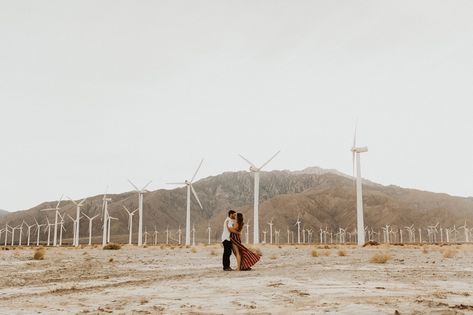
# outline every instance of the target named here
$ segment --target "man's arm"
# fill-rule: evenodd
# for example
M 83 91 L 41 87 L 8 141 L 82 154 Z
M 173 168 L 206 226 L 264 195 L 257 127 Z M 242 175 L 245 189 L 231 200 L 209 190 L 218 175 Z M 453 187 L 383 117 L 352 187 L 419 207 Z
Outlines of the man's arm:
M 228 223 L 227 226 L 227 227 L 229 231 L 236 234 L 240 234 L 241 232 L 237 230 L 232 226 L 231 227 Z

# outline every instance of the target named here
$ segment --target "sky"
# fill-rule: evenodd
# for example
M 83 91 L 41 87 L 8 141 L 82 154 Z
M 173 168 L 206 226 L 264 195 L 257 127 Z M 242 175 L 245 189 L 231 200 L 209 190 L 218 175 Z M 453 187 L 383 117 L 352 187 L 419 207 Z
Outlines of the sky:
M 319 1 L 230 1 L 226 0 L 204 1 L 181 0 L 163 1 L 8 1 L 0 0 L 0 209 L 12 211 L 30 208 L 44 201 L 57 200 L 62 193 L 76 199 L 109 191 L 115 193 L 132 190 L 127 178 L 141 186 L 151 180 L 150 189 L 173 188 L 165 183 L 188 180 L 203 157 L 204 163 L 197 179 L 230 171 L 247 170 L 247 164 L 237 156 L 241 154 L 260 165 L 279 149 L 280 154 L 267 166 L 267 170 L 298 170 L 311 166 L 336 169 L 352 174 L 352 147 L 355 125 L 358 120 L 358 145 L 368 145 L 370 151 L 362 156 L 362 176 L 379 183 L 465 196 L 473 196 L 473 1 L 406 0 L 386 1 L 333 0 Z

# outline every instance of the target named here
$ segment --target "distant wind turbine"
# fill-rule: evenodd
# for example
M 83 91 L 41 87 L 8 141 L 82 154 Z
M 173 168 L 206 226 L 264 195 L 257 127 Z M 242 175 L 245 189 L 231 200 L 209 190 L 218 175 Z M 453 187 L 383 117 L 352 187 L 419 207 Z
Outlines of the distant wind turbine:
M 197 194 L 194 189 L 192 185 L 197 175 L 197 174 L 201 167 L 204 160 L 202 159 L 198 167 L 195 172 L 190 181 L 189 180 L 185 180 L 184 182 L 173 183 L 169 183 L 167 184 L 174 185 L 186 185 L 187 187 L 187 199 L 186 220 L 186 227 L 185 244 L 186 246 L 190 245 L 191 240 L 190 239 L 191 228 L 190 227 L 190 209 L 191 195 L 191 191 L 199 205 L 201 209 L 203 209 L 202 205 L 199 199 Z
M 360 156 L 362 152 L 363 153 L 368 152 L 368 147 L 357 147 L 357 130 L 355 127 L 355 132 L 353 145 L 351 149 L 353 157 L 353 169 L 354 175 L 356 169 L 356 184 L 357 206 L 357 228 L 358 238 L 357 236 L 358 245 L 361 246 L 365 244 L 364 221 L 363 200 L 362 187 L 361 164 Z
M 62 195 L 57 204 L 55 208 L 48 208 L 40 210 L 42 211 L 55 211 L 54 231 L 53 240 L 53 246 L 57 246 L 58 245 L 57 238 L 58 221 L 58 217 L 60 209 L 60 204 L 63 198 L 63 195 Z M 49 236 L 49 231 L 48 234 Z M 49 241 L 48 244 L 49 246 Z
M 260 167 L 254 166 L 256 165 L 240 154 L 239 156 L 250 165 L 249 171 L 254 174 L 254 220 L 253 227 L 254 225 L 253 232 L 254 232 L 253 239 L 253 244 L 259 244 L 259 183 L 260 171 L 280 153 L 280 151 L 278 151 L 266 162 Z
M 144 186 L 140 189 L 132 182 L 129 180 L 127 181 L 135 188 L 135 192 L 139 193 L 138 194 L 138 209 L 139 209 L 138 213 L 139 217 L 138 232 L 138 246 L 142 246 L 143 244 L 143 234 L 142 236 L 143 230 L 143 194 L 149 192 L 145 189 L 151 184 L 152 181 L 150 181 Z
M 73 246 L 78 247 L 79 245 L 79 240 L 80 222 L 80 218 L 81 208 L 85 202 L 87 198 L 85 198 L 79 202 L 74 201 L 73 199 L 69 197 L 69 198 L 76 206 L 76 219 L 74 220 L 73 221 L 74 226 L 73 231 L 74 231 L 73 240 Z

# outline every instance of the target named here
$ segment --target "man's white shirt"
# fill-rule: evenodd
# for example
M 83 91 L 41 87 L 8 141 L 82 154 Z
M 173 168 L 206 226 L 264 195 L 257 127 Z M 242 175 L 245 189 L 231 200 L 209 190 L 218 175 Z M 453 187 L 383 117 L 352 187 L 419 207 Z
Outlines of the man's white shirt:
M 229 228 L 231 228 L 233 227 L 235 222 L 230 218 L 228 216 L 224 222 L 222 236 L 222 242 L 226 240 L 230 241 L 230 233 Z

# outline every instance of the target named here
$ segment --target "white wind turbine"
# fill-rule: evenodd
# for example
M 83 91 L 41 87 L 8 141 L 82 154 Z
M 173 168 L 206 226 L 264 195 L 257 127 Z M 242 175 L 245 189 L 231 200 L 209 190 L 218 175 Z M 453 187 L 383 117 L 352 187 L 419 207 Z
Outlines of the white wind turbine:
M 104 246 L 108 243 L 109 237 L 108 229 L 109 223 L 109 217 L 108 206 L 108 202 L 111 202 L 112 200 L 111 198 L 107 198 L 107 193 L 105 193 L 103 199 L 103 213 L 102 217 L 103 223 L 103 231 L 102 246 Z
M 11 242 L 11 246 L 15 245 L 14 244 L 14 239 L 15 231 L 16 229 L 20 229 L 20 226 L 22 225 L 19 225 L 15 227 L 12 227 L 11 231 L 12 230 L 11 234 L 12 234 Z
M 89 247 L 91 245 L 92 233 L 92 221 L 100 215 L 96 215 L 92 217 L 90 217 L 84 213 L 82 213 L 89 221 L 89 239 L 88 243 Z
M 182 239 L 182 231 L 180 226 L 179 225 L 178 234 L 178 241 L 179 245 L 181 245 Z
M 300 232 L 301 232 L 300 227 L 301 222 L 300 219 L 300 214 L 299 214 L 296 222 L 295 225 L 297 225 L 298 229 L 297 236 L 298 244 L 302 243 L 301 242 L 301 238 L 300 240 L 301 237 Z
M 53 240 L 53 246 L 57 246 L 57 234 L 58 222 L 58 218 L 59 210 L 60 210 L 59 206 L 63 198 L 63 195 L 62 195 L 57 204 L 55 208 L 49 208 L 40 210 L 43 211 L 55 211 L 54 231 Z M 48 240 L 49 238 L 49 231 L 48 233 Z M 48 244 L 49 246 L 49 241 Z
M 27 246 L 30 246 L 30 238 L 31 228 L 35 226 L 35 224 L 29 225 L 25 222 L 23 223 L 26 225 L 27 229 Z
M 196 247 L 195 246 L 195 230 L 196 232 L 195 227 L 195 226 L 193 223 L 192 234 L 192 246 Z
M 356 140 L 357 142 L 357 128 L 355 128 L 355 132 L 353 146 L 351 150 L 353 157 L 353 170 L 354 176 L 356 170 L 356 184 L 357 206 L 357 231 L 358 235 L 357 240 L 358 245 L 361 246 L 365 244 L 364 223 L 363 199 L 362 186 L 361 165 L 361 161 L 360 157 L 361 153 L 368 152 L 368 147 L 357 147 Z
M 41 226 L 44 226 L 44 224 L 39 224 L 37 220 L 35 219 L 37 218 L 34 218 L 35 222 L 37 235 L 36 246 L 39 246 L 40 230 Z
M 47 231 L 48 235 L 47 242 L 47 246 L 50 246 L 50 242 L 51 230 L 51 226 L 55 225 L 51 223 L 50 222 L 48 218 L 49 217 L 46 217 L 47 225 Z
M 154 245 L 156 246 L 158 243 L 158 233 L 159 233 L 155 224 L 154 229 Z
M 211 240 L 211 229 L 210 222 L 209 222 L 207 230 L 208 230 L 208 243 L 210 246 Z
M 270 222 L 268 222 L 268 224 L 270 228 L 270 244 L 274 243 L 273 242 L 273 219 L 272 217 Z
M 170 244 L 169 243 L 169 229 L 167 225 L 166 232 L 166 245 Z
M 75 219 L 71 216 L 68 213 L 68 217 L 72 220 L 73 224 L 73 246 L 77 247 L 79 246 L 78 233 L 77 228 L 78 230 L 78 220 L 79 222 L 82 217 L 80 215 L 79 217 Z
M 9 227 L 11 229 L 13 228 L 7 224 L 9 223 L 5 223 L 5 248 L 7 245 L 8 233 L 12 233 L 8 231 Z
M 107 243 L 110 243 L 111 225 L 111 220 L 119 220 L 118 218 L 110 216 L 111 215 L 108 215 L 108 219 L 107 236 Z
M 250 223 L 249 225 L 250 220 L 245 224 L 246 230 L 246 244 L 249 244 L 249 231 Z
M 139 209 L 138 213 L 139 217 L 138 230 L 138 246 L 142 246 L 143 242 L 142 237 L 143 237 L 142 232 L 143 234 L 143 195 L 148 192 L 146 189 L 151 183 L 153 181 L 149 181 L 143 188 L 139 189 L 134 183 L 129 180 L 127 181 L 135 188 L 135 192 L 139 193 L 138 194 L 138 209 Z
M 128 213 L 128 221 L 129 239 L 129 245 L 133 244 L 132 243 L 132 231 L 133 219 L 133 215 L 140 209 L 138 208 L 131 212 L 130 212 L 126 206 L 123 206 L 124 210 Z
M 79 240 L 80 222 L 80 218 L 81 208 L 86 200 L 88 198 L 85 198 L 79 202 L 78 203 L 71 198 L 69 196 L 69 198 L 76 206 L 76 217 L 75 221 L 73 218 L 74 229 L 73 227 L 74 234 L 73 232 L 73 246 L 78 247 L 79 245 Z
M 242 159 L 246 161 L 250 166 L 249 171 L 254 174 L 254 230 L 253 228 L 254 233 L 253 244 L 259 244 L 259 183 L 260 171 L 271 161 L 281 152 L 278 151 L 266 162 L 259 168 L 253 163 L 249 160 L 241 155 L 239 155 Z
M 59 246 L 62 246 L 63 231 L 67 231 L 66 230 L 64 226 L 64 215 L 61 215 L 59 212 L 59 216 L 61 219 L 59 225 L 60 225 L 59 240 Z
M 190 245 L 190 234 L 191 230 L 190 225 L 190 209 L 191 195 L 191 191 L 199 205 L 201 209 L 203 209 L 202 205 L 199 199 L 197 194 L 194 189 L 192 185 L 197 175 L 197 174 L 201 167 L 204 160 L 202 159 L 199 165 L 190 181 L 188 180 L 183 181 L 185 182 L 177 183 L 169 183 L 167 184 L 176 185 L 186 185 L 187 187 L 187 198 L 186 219 L 186 227 L 185 244 L 186 246 Z

